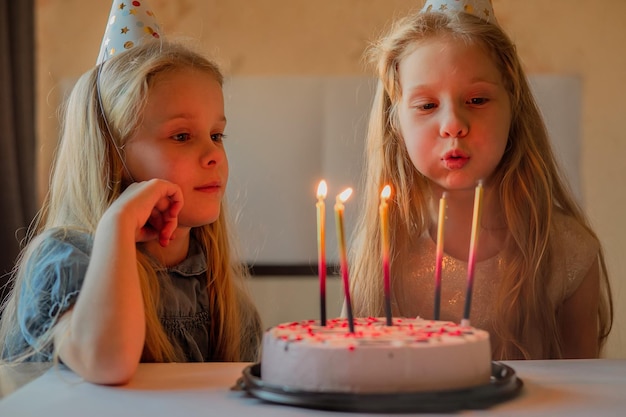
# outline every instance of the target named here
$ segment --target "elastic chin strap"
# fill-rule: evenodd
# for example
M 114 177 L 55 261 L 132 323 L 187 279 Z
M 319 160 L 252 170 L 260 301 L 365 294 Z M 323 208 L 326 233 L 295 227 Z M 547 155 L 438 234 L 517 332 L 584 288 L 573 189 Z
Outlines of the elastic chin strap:
M 120 147 L 118 147 L 113 138 L 114 138 L 104 110 L 101 94 L 100 87 L 100 83 L 101 75 L 104 65 L 106 61 L 101 63 L 100 63 L 97 71 L 96 84 L 96 89 L 97 97 L 99 108 L 100 113 L 105 125 L 108 135 L 109 140 L 116 151 L 121 162 L 128 177 L 128 182 L 133 184 L 134 179 L 128 168 L 126 164 L 125 159 L 122 154 Z M 106 50 L 103 52 L 106 54 Z

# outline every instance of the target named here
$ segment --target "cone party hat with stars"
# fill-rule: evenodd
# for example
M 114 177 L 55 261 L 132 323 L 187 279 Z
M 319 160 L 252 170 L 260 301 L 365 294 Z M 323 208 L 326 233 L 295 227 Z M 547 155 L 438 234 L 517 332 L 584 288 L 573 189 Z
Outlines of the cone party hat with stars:
M 422 12 L 461 12 L 473 15 L 489 23 L 496 25 L 498 25 L 495 16 L 492 5 L 491 0 L 427 0 L 422 9 Z
M 113 0 L 111 10 L 107 23 L 101 46 L 97 59 L 97 64 L 104 62 L 110 57 L 131 48 L 140 43 L 145 39 L 156 38 L 160 38 L 161 34 L 161 30 L 156 21 L 155 15 L 146 0 Z

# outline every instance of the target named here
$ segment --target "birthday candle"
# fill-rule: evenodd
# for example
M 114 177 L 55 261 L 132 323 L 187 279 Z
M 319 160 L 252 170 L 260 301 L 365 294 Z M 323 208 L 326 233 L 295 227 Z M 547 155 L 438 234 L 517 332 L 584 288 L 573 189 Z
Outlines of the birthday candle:
M 350 294 L 347 255 L 345 240 L 343 220 L 344 208 L 343 202 L 344 204 L 352 193 L 352 188 L 348 188 L 336 197 L 336 203 L 334 208 L 335 212 L 336 226 L 340 257 L 340 264 L 344 288 L 345 300 L 346 308 L 348 317 L 349 329 L 350 333 L 354 333 L 354 325 Z
M 383 274 L 386 323 L 390 327 L 392 324 L 391 304 L 390 295 L 390 261 L 389 256 L 390 248 L 389 248 L 388 205 L 387 200 L 389 199 L 391 192 L 391 187 L 386 184 L 381 193 L 381 199 L 379 208 L 381 239 L 382 260 Z
M 320 291 L 320 303 L 321 323 L 322 327 L 326 325 L 326 268 L 325 241 L 325 204 L 324 200 L 327 194 L 327 185 L 325 181 L 321 180 L 318 186 L 317 193 L 317 201 L 316 205 L 317 213 L 317 232 L 318 254 L 318 271 Z
M 439 320 L 440 310 L 441 286 L 442 270 L 444 239 L 444 227 L 445 219 L 446 201 L 447 193 L 443 191 L 439 204 L 438 226 L 437 235 L 436 260 L 435 271 L 435 288 L 434 311 L 434 320 Z
M 470 245 L 470 250 L 468 260 L 468 269 L 467 290 L 465 307 L 462 325 L 469 325 L 470 321 L 469 318 L 471 306 L 472 294 L 476 256 L 480 223 L 482 211 L 483 183 L 479 181 L 475 191 L 472 226 Z

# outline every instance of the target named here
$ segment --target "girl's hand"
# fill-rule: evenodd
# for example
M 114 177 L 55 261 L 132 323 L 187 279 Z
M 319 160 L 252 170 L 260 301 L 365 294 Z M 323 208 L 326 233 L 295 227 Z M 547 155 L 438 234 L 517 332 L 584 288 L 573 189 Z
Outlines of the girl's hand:
M 73 308 L 64 314 L 54 329 L 54 343 L 58 348 L 60 359 L 72 369 L 88 381 L 105 384 L 117 384 L 127 382 L 136 371 L 145 345 L 146 321 L 140 278 L 137 266 L 136 242 L 148 242 L 167 246 L 178 225 L 178 217 L 183 206 L 183 194 L 179 185 L 160 179 L 153 179 L 149 181 L 134 183 L 127 187 L 104 213 L 97 226 L 91 255 L 80 294 Z
M 161 179 L 153 179 L 148 181 L 133 183 L 127 187 L 107 211 L 115 213 L 135 225 L 135 242 L 145 242 L 158 239 L 160 244 L 164 247 L 168 245 L 171 238 L 178 225 L 178 216 L 184 204 L 182 191 L 178 185 Z

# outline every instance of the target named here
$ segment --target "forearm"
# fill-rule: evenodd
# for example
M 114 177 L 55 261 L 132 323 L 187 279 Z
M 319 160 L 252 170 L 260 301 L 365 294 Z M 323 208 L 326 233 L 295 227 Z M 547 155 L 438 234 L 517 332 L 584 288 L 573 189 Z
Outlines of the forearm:
M 134 225 L 126 225 L 120 216 L 104 216 L 95 234 L 92 256 L 79 297 L 65 325 L 65 333 L 62 337 L 60 355 L 62 360 L 78 373 L 91 382 L 113 384 L 126 382 L 134 373 L 139 362 L 145 341 L 145 319 L 142 295 L 137 270 Z
M 173 233 L 178 226 L 178 215 L 183 205 L 183 199 L 180 187 L 167 181 L 153 179 L 148 181 L 131 184 L 108 209 L 100 220 L 95 235 L 91 257 L 80 294 L 73 309 L 60 320 L 55 331 L 55 342 L 62 360 L 86 379 L 93 382 L 112 384 L 127 382 L 134 373 L 139 363 L 145 342 L 145 313 L 141 288 L 138 276 L 136 242 L 158 241 L 162 246 L 168 246 Z M 186 246 L 181 246 L 181 254 L 186 250 Z

